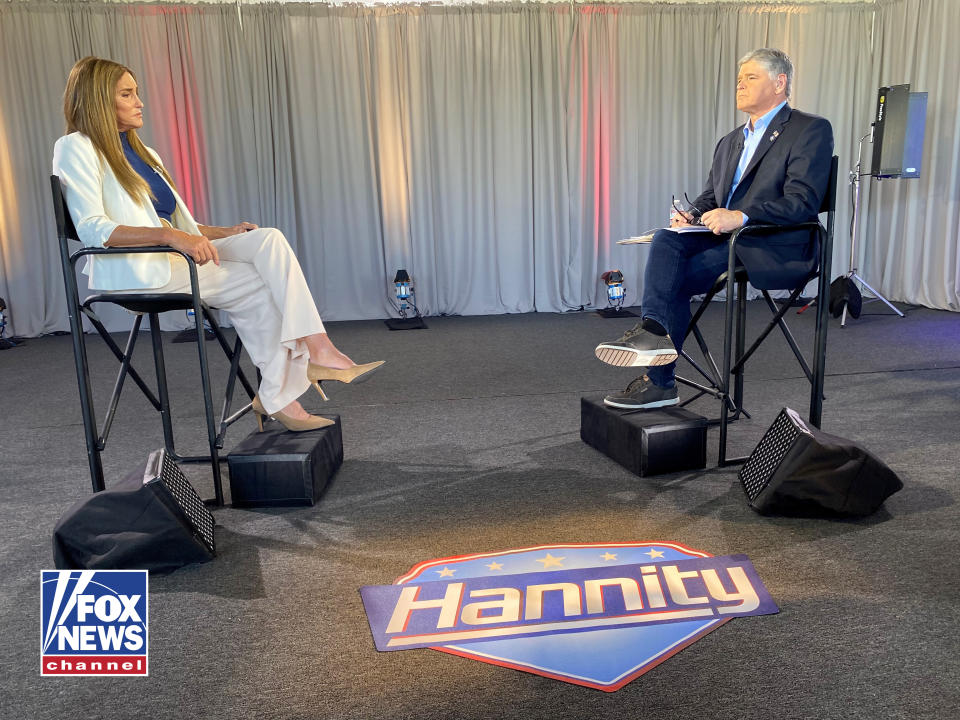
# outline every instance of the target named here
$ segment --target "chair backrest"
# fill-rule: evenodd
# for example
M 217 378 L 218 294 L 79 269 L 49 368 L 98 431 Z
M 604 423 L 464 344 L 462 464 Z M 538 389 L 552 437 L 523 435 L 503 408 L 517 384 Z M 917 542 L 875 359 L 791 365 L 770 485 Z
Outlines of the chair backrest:
M 838 177 L 838 155 L 833 155 L 831 161 L 831 165 L 827 189 L 823 198 L 819 212 L 824 213 L 834 212 L 836 209 L 836 200 Z
M 61 253 L 66 257 L 69 255 L 67 240 L 80 241 L 77 232 L 65 200 L 62 183 L 59 177 L 55 175 L 50 176 L 54 210 Z

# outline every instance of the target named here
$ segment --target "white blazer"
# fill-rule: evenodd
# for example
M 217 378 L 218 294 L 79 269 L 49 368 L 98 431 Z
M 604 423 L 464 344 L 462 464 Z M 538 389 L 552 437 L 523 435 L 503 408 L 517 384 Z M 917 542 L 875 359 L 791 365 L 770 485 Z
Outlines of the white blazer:
M 88 136 L 75 132 L 58 139 L 54 147 L 53 173 L 59 177 L 64 186 L 66 202 L 81 242 L 88 247 L 103 247 L 118 225 L 149 227 L 162 227 L 161 221 L 148 197 L 141 204 L 134 200 L 120 184 L 110 166 L 97 151 Z M 89 276 L 88 285 L 92 289 L 113 291 L 131 289 L 146 289 L 162 287 L 170 280 L 170 254 L 142 253 L 110 256 L 89 256 L 84 272 Z M 173 190 L 177 207 L 172 217 L 173 226 L 190 234 L 200 235 L 197 224 L 179 195 Z M 157 162 L 161 162 L 156 152 L 147 148 Z

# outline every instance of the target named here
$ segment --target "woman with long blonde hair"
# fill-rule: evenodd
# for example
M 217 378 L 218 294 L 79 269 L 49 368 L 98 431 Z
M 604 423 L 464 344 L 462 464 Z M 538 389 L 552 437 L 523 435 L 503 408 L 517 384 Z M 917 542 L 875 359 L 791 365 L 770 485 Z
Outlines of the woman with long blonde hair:
M 70 73 L 63 98 L 67 133 L 54 147 L 53 172 L 61 178 L 69 211 L 83 245 L 97 247 L 167 246 L 188 254 L 197 264 L 201 298 L 228 313 L 250 356 L 261 372 L 262 381 L 252 406 L 262 427 L 262 416 L 269 415 L 293 431 L 311 430 L 333 424 L 328 419 L 308 414 L 297 400 L 313 383 L 325 400 L 321 381 L 356 382 L 367 378 L 383 361 L 357 365 L 334 346 L 327 335 L 297 259 L 282 232 L 243 221 L 231 227 L 198 225 L 185 205 L 157 154 L 141 142 L 136 131 L 143 126 L 143 107 L 133 71 L 113 61 L 87 56 L 76 63 Z M 172 293 L 190 291 L 187 263 L 179 254 L 133 254 L 90 257 L 86 270 L 89 288 L 105 291 Z

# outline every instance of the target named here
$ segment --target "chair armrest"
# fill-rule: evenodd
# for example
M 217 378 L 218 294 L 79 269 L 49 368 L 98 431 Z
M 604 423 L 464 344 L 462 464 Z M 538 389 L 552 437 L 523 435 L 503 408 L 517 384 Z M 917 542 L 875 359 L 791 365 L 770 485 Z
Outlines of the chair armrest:
M 135 246 L 131 247 L 117 247 L 113 248 L 103 247 L 84 247 L 76 251 L 70 255 L 71 262 L 74 263 L 81 257 L 88 255 L 107 255 L 130 254 L 153 253 L 171 253 L 178 254 L 185 258 L 189 264 L 194 264 L 193 260 L 187 253 L 168 246 Z
M 761 236 L 806 229 L 824 231 L 822 224 L 818 221 L 805 221 L 805 222 L 786 225 L 763 224 L 745 225 L 738 228 L 731 234 L 729 242 L 733 246 L 743 234 L 747 235 L 756 234 Z
M 810 230 L 816 233 L 819 246 L 821 250 L 827 241 L 828 233 L 818 219 L 799 223 L 784 225 L 766 224 L 744 225 L 732 232 L 728 241 L 728 293 L 732 293 L 733 280 L 737 263 L 737 244 L 742 236 L 756 236 L 761 237 L 801 230 Z
M 808 230 L 815 231 L 822 247 L 827 235 L 827 231 L 820 222 L 817 220 L 785 225 L 765 224 L 745 225 L 738 228 L 731 233 L 729 240 L 729 259 L 728 268 L 731 272 L 735 266 L 735 251 L 737 243 L 743 235 L 751 235 L 764 236 L 800 230 Z
M 97 255 L 104 256 L 126 254 L 161 253 L 169 253 L 179 255 L 185 259 L 187 263 L 192 293 L 198 298 L 197 290 L 198 286 L 197 266 L 193 258 L 185 252 L 168 246 L 135 246 L 114 248 L 96 247 L 83 247 L 69 255 L 69 261 L 71 268 L 75 268 L 78 260 L 82 257 L 89 255 Z

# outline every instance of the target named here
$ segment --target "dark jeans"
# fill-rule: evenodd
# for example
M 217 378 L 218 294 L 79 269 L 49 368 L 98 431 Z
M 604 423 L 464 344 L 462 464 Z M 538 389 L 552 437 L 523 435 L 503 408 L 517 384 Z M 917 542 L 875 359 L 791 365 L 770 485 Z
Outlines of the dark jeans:
M 690 300 L 692 296 L 707 292 L 720 274 L 726 271 L 728 262 L 728 236 L 705 232 L 681 233 L 661 229 L 654 234 L 645 270 L 642 300 L 642 316 L 656 321 L 666 328 L 677 350 L 681 349 L 691 317 Z M 670 387 L 675 384 L 674 375 L 676 362 L 666 365 L 647 368 L 647 374 L 655 385 Z

